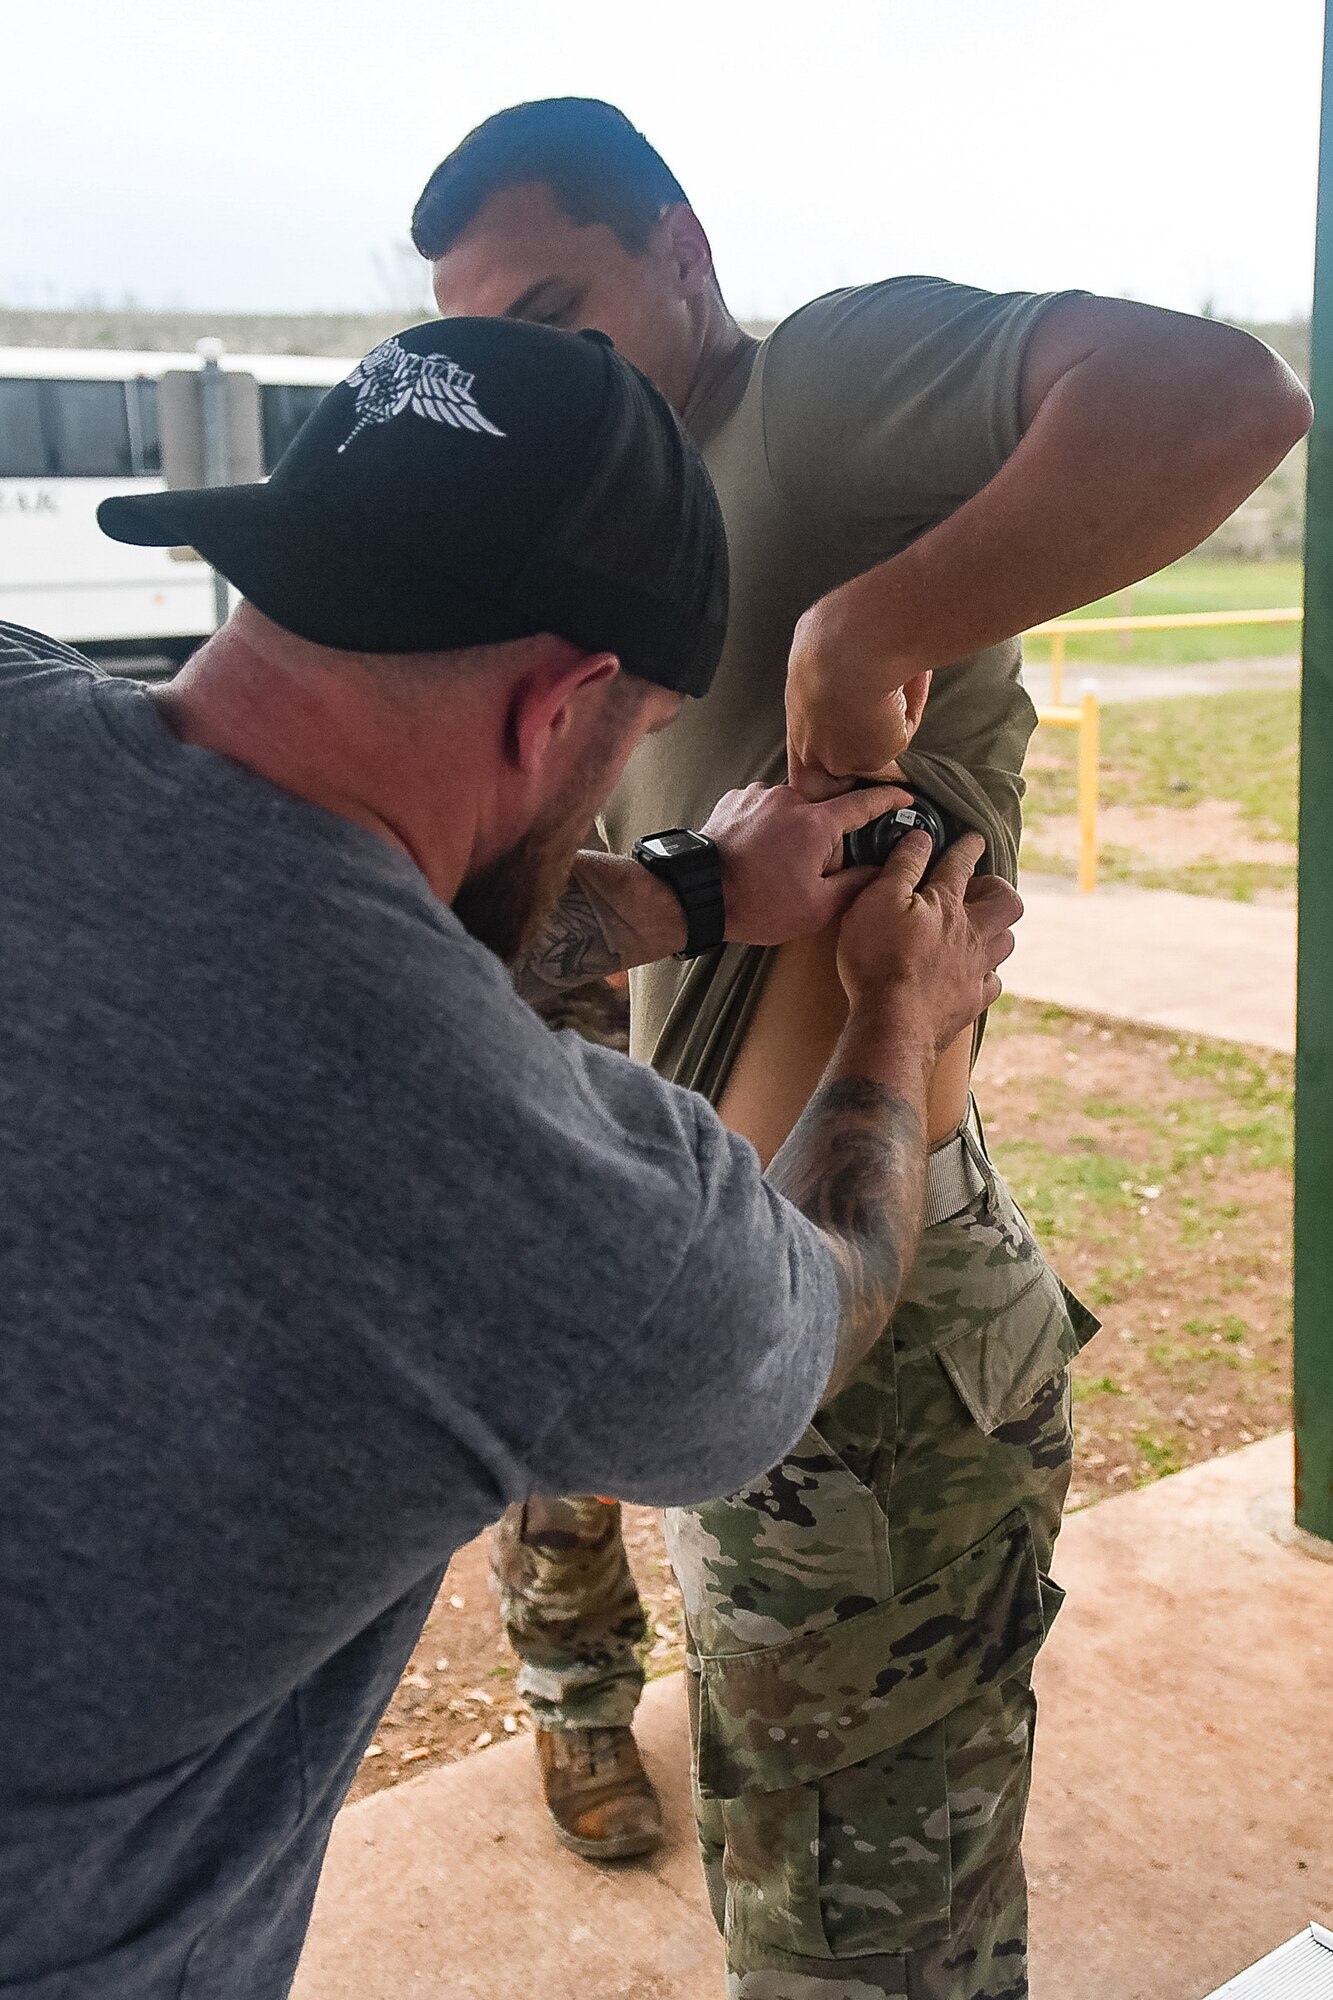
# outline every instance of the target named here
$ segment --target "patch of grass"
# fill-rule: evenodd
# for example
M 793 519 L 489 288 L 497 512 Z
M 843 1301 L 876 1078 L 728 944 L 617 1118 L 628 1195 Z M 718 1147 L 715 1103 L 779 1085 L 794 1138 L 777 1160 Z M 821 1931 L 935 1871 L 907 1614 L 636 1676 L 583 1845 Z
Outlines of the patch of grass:
M 1127 881 L 1141 888 L 1169 890 L 1250 904 L 1260 897 L 1284 899 L 1295 893 L 1296 866 L 1285 863 L 1221 862 L 1203 861 L 1177 867 L 1144 866 L 1138 858 L 1130 856 L 1110 879 Z
M 1248 1104 L 1267 1103 L 1290 1090 L 1291 1060 L 1278 1056 L 1258 1057 L 1240 1045 L 1201 1038 L 1170 1042 L 1168 1052 L 1172 1073 L 1186 1079 L 1206 1078 L 1224 1086 L 1229 1097 L 1240 1098 Z
M 1182 1322 L 1182 1331 L 1197 1336 L 1212 1336 L 1216 1334 L 1224 1341 L 1235 1344 L 1244 1340 L 1249 1329 L 1245 1321 L 1233 1314 L 1228 1314 L 1220 1321 L 1197 1318 L 1191 1318 Z
M 996 1159 L 1068 1284 L 1107 1324 L 1073 1366 L 1079 1448 L 1075 1484 L 1078 1503 L 1156 1478 L 1274 1431 L 1289 1421 L 1290 1302 L 1289 1235 L 1291 1064 L 1289 1058 L 1076 1016 L 1006 997 L 997 1003 L 979 1077 L 979 1095 Z
M 1258 1169 L 1291 1168 L 1293 1143 L 1294 1067 L 1291 1057 L 1208 1039 L 1175 1039 L 1169 1030 L 1100 1030 L 1100 1041 L 1127 1039 L 1152 1048 L 1177 1088 L 1168 1095 L 1160 1090 L 1135 1098 L 1094 1090 L 1078 1095 L 1079 1064 L 1071 1064 L 1065 1072 L 1028 1079 L 1024 1085 L 1025 1102 L 1067 1114 L 1072 1109 L 1099 1124 L 1114 1121 L 1129 1124 L 1153 1141 L 1148 1159 L 1132 1164 L 1103 1150 L 1097 1133 L 1069 1135 L 1080 1140 L 1077 1157 L 1050 1152 L 1029 1136 L 1014 1141 L 1007 1150 L 1026 1162 L 1025 1182 L 1071 1186 L 1096 1198 L 1120 1194 L 1127 1203 L 1139 1199 L 1119 1183 L 1164 1182 L 1196 1166 L 1211 1174 L 1223 1161 Z M 1057 1007 L 1003 996 L 991 1012 L 996 1039 L 1013 1030 L 1062 1038 L 1074 1052 L 1085 1046 L 1091 1055 L 1099 1044 L 1093 1024 Z M 1205 1202 L 1196 1191 L 1180 1199 L 1212 1228 L 1240 1213 L 1235 1202 Z
M 1218 1205 L 1195 1194 L 1183 1192 L 1176 1195 L 1174 1204 L 1181 1248 L 1194 1249 L 1214 1240 L 1225 1240 L 1227 1233 L 1223 1226 L 1227 1218 Z M 1224 1290 L 1230 1280 L 1224 1279 L 1220 1283 Z
M 1099 1097 L 1091 1095 L 1082 1100 L 1080 1108 L 1084 1116 L 1098 1120 L 1123 1119 L 1134 1115 L 1133 1108 L 1118 1099 Z
M 1056 1241 L 1087 1230 L 1088 1210 L 1110 1213 L 1137 1206 L 1138 1199 L 1129 1186 L 1140 1169 L 1121 1158 L 1100 1152 L 1090 1154 L 1052 1151 L 1034 1140 L 1017 1139 L 1005 1145 L 1004 1170 L 1037 1235 Z
M 1296 841 L 1299 691 L 1272 688 L 1135 704 L 1113 703 L 1102 712 L 1101 805 L 1178 809 L 1206 800 L 1225 800 L 1238 806 L 1252 838 Z M 1099 860 L 1100 879 L 1248 901 L 1260 895 L 1291 892 L 1295 883 L 1295 867 L 1285 859 L 1236 861 L 1218 857 L 1162 866 L 1149 855 L 1111 843 L 1102 847 Z M 1028 868 L 1070 876 L 1077 866 L 1072 851 L 1053 852 L 1043 845 L 1043 825 L 1051 817 L 1066 818 L 1075 811 L 1076 745 L 1074 731 L 1054 730 L 1041 735 L 1041 759 L 1029 771 L 1024 859 Z
M 1128 1394 L 1127 1390 L 1116 1382 L 1107 1374 L 1092 1382 L 1082 1378 L 1075 1379 L 1072 1384 L 1072 1398 L 1075 1403 L 1084 1403 L 1095 1397 L 1104 1396 L 1122 1397 Z
M 1067 1025 L 1074 1017 L 1066 1010 L 1052 1003 L 1037 1002 L 1032 1020 L 1023 1025 L 1036 1027 L 1045 1032 L 1052 1033 Z M 1003 1007 L 1006 1003 L 1007 995 L 996 1005 Z
M 1219 1094 L 1213 1104 L 1196 1097 L 1176 1100 L 1166 1108 L 1172 1124 L 1178 1169 L 1194 1161 L 1242 1154 L 1247 1167 L 1291 1169 L 1293 1154 L 1293 1066 L 1290 1059 L 1276 1055 L 1260 1056 L 1231 1044 L 1200 1042 L 1174 1048 L 1168 1059 L 1173 1075 L 1183 1081 L 1208 1080 Z M 1225 1205 L 1217 1211 L 1222 1220 L 1230 1219 Z
M 1254 1169 L 1291 1168 L 1293 1143 L 1293 1091 L 1290 1059 L 1258 1055 L 1234 1044 L 1202 1043 L 1167 1044 L 1167 1061 L 1172 1075 L 1182 1083 L 1207 1082 L 1208 1093 L 1134 1102 L 1093 1092 L 1079 1101 L 1080 1115 L 1101 1124 L 1113 1121 L 1149 1136 L 1153 1144 L 1149 1172 L 1141 1164 L 1136 1177 L 1169 1183 L 1197 1164 L 1212 1172 L 1224 1161 Z M 1197 1216 L 1198 1226 L 1217 1227 L 1236 1215 L 1235 1204 L 1209 1204 Z M 1101 1139 L 1095 1133 L 1070 1136 L 1070 1148 L 1101 1153 Z M 1198 1208 L 1196 1197 L 1181 1197 L 1185 1212 Z
M 1180 1471 L 1184 1465 L 1175 1441 L 1164 1440 L 1143 1428 L 1134 1433 L 1134 1441 L 1140 1456 L 1144 1474 L 1139 1483 L 1145 1484 Z
M 1246 562 L 1190 556 L 1125 591 L 1070 613 L 1071 618 L 1158 615 L 1202 611 L 1297 607 L 1302 601 L 1302 568 L 1298 561 Z M 1169 664 L 1292 653 L 1299 649 L 1299 625 L 1169 629 L 1165 632 L 1072 636 L 1066 641 L 1068 663 L 1100 662 L 1146 664 Z M 1035 638 L 1025 642 L 1025 649 L 1033 660 L 1049 660 L 1050 640 Z
M 1143 1257 L 1137 1254 L 1125 1257 L 1116 1262 L 1098 1266 L 1084 1287 L 1090 1306 L 1100 1306 L 1114 1304 L 1128 1291 L 1141 1281 L 1145 1274 L 1146 1266 Z
M 1107 704 L 1102 713 L 1100 798 L 1104 805 L 1182 808 L 1205 798 L 1235 801 L 1257 837 L 1296 839 L 1299 694 L 1295 688 L 1262 688 L 1148 702 Z M 1058 729 L 1039 738 L 1042 761 L 1031 773 L 1025 818 L 1038 832 L 1044 815 L 1075 811 L 1076 732 Z
M 1105 719 L 1105 759 L 1110 768 L 1104 780 L 1106 803 L 1176 807 L 1204 798 L 1236 801 L 1255 835 L 1292 841 L 1296 839 L 1299 697 L 1297 689 L 1273 688 L 1230 692 L 1201 699 L 1175 699 L 1150 705 L 1114 704 Z

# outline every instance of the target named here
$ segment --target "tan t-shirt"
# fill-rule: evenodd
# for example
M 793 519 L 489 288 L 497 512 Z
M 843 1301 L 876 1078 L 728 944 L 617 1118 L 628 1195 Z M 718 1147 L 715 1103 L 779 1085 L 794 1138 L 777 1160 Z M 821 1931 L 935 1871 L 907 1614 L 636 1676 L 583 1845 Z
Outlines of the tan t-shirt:
M 672 825 L 700 826 L 724 791 L 753 781 L 778 782 L 785 776 L 785 675 L 794 623 L 817 598 L 901 550 L 989 482 L 1020 441 L 1020 377 L 1028 337 L 1054 295 L 992 294 L 931 278 L 908 277 L 827 295 L 795 313 L 760 344 L 746 347 L 690 424 L 718 491 L 729 537 L 732 597 L 725 650 L 710 694 L 639 748 L 603 817 L 601 831 L 612 851 L 627 852 L 638 836 Z M 1019 680 L 1021 649 L 1016 638 L 936 674 L 916 740 L 901 761 L 909 781 L 987 837 L 990 867 L 1013 881 L 1017 869 L 1023 758 L 1036 716 Z M 706 959 L 648 965 L 632 975 L 631 1048 L 636 1056 L 716 1101 L 725 1083 L 772 953 L 729 945 Z

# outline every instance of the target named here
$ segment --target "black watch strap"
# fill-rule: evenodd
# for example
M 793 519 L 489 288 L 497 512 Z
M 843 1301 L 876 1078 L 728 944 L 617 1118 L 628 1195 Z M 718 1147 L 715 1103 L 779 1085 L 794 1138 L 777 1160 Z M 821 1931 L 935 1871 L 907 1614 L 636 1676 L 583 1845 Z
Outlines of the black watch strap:
M 708 837 L 683 828 L 672 828 L 636 841 L 632 857 L 671 887 L 685 912 L 687 930 L 685 947 L 677 956 L 693 958 L 718 948 L 725 940 L 725 911 L 720 856 L 715 843 Z

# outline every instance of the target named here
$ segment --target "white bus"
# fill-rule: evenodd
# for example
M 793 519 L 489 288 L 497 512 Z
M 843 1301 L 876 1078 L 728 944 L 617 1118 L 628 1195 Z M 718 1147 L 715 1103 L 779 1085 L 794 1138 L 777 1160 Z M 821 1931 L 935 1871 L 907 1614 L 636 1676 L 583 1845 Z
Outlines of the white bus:
M 181 657 L 216 624 L 211 571 L 189 552 L 130 547 L 101 535 L 95 517 L 99 501 L 112 494 L 163 489 L 156 385 L 166 370 L 199 368 L 199 354 L 0 348 L 0 618 L 39 629 L 74 645 L 134 648 Z M 269 471 L 324 392 L 350 372 L 352 359 L 226 354 L 221 366 L 253 375 L 259 386 L 264 470 Z

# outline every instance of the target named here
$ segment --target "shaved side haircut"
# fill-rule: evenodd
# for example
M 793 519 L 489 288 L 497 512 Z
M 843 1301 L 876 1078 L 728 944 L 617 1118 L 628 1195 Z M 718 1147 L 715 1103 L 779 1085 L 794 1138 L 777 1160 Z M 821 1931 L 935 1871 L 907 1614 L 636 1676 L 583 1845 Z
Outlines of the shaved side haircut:
M 606 224 L 633 253 L 643 252 L 665 208 L 688 200 L 681 186 L 658 153 L 620 110 L 601 100 L 570 97 L 528 102 L 497 112 L 468 134 L 435 170 L 417 202 L 412 221 L 412 241 L 423 257 L 434 260 L 448 251 L 492 196 L 514 186 L 535 183 L 548 187 L 562 210 L 577 225 Z

